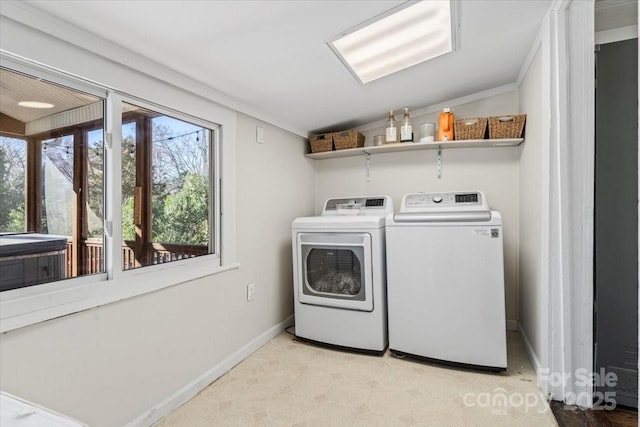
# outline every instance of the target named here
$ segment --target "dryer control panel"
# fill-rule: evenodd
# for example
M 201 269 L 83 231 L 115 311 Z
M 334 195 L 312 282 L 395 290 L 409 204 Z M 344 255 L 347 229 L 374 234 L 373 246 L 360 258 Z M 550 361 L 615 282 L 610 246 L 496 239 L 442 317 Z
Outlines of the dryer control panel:
M 469 191 L 465 192 L 445 192 L 413 193 L 405 195 L 403 198 L 400 212 L 441 212 L 462 211 L 466 212 L 473 211 L 489 211 L 489 207 L 484 193 L 477 191 Z
M 332 215 L 368 215 L 385 216 L 393 212 L 393 200 L 388 196 L 377 196 L 373 197 L 355 197 L 328 199 L 325 203 L 322 213 L 323 216 Z

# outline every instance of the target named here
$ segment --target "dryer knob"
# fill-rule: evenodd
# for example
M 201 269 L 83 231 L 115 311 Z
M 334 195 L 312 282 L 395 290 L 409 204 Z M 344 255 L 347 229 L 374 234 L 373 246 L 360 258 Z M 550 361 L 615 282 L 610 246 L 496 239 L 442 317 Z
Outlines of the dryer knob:
M 442 198 L 441 196 L 434 196 L 432 199 L 434 203 L 441 203 L 443 199 Z

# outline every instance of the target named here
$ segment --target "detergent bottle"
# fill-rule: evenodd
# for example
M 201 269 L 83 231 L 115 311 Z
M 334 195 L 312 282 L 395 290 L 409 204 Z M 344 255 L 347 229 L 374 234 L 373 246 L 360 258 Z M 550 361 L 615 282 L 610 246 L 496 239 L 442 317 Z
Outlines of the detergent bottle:
M 449 108 L 444 108 L 443 112 L 439 115 L 438 136 L 438 141 L 454 141 L 454 115 Z
M 386 143 L 398 143 L 398 128 L 395 121 L 394 114 L 393 110 L 391 110 L 388 117 L 387 124 L 385 129 L 386 139 Z

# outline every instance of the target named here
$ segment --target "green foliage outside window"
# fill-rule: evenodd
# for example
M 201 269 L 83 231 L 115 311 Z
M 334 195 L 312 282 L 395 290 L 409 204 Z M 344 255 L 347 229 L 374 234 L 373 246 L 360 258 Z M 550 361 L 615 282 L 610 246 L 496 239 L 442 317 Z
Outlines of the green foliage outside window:
M 209 240 L 208 217 L 209 206 L 208 169 L 205 154 L 201 144 L 192 137 L 182 139 L 178 145 L 167 143 L 156 147 L 159 153 L 154 164 L 154 180 L 152 204 L 153 230 L 153 241 L 160 243 L 207 245 Z M 0 137 L 0 232 L 25 232 L 25 141 L 11 138 Z M 123 240 L 135 241 L 135 227 L 133 223 L 133 193 L 135 185 L 135 156 L 131 155 L 130 148 L 135 142 L 132 137 L 124 137 L 123 141 L 122 170 L 122 224 Z M 104 177 L 102 141 L 98 141 L 95 146 L 89 148 L 88 183 L 91 195 L 88 202 L 90 211 L 96 214 L 99 220 L 103 221 L 103 185 Z M 47 156 L 58 169 L 65 170 L 69 159 L 56 151 L 52 145 Z M 42 199 L 43 223 L 43 232 L 47 233 L 46 201 Z M 169 135 L 169 130 L 158 126 L 153 132 L 162 137 Z M 90 230 L 89 237 L 101 237 L 102 229 Z M 66 176 L 71 182 L 72 176 Z
M 24 232 L 25 228 L 24 205 L 25 203 L 24 182 L 25 158 L 25 141 L 11 138 L 0 137 L 0 232 Z

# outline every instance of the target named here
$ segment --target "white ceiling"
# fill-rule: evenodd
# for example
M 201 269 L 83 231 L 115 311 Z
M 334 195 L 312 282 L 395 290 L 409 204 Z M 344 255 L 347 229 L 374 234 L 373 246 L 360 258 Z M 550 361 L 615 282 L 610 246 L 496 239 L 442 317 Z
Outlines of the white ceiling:
M 544 14 L 552 0 L 461 0 L 458 7 L 460 17 L 459 50 L 365 85 L 357 82 L 326 45 L 326 40 L 403 2 L 399 1 L 168 1 L 101 1 L 60 0 L 56 1 L 28 1 L 36 8 L 209 86 L 290 128 L 305 132 L 346 129 L 384 118 L 389 109 L 418 108 L 514 82 L 537 33 Z

